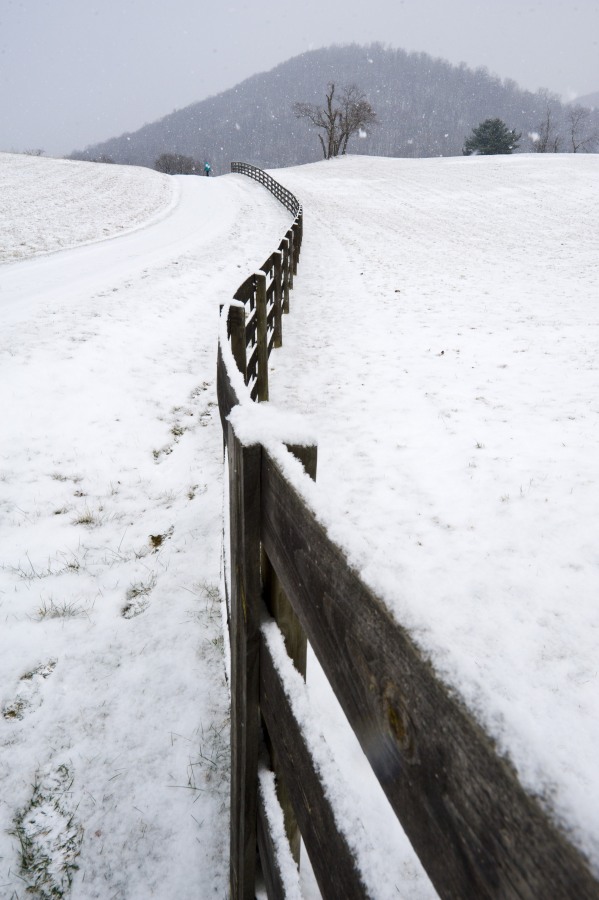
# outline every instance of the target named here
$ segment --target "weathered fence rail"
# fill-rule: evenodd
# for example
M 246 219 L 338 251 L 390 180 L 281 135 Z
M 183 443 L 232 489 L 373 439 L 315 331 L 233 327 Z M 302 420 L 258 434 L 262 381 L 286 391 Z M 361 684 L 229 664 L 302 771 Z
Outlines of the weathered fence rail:
M 290 878 L 289 859 L 298 863 L 301 833 L 323 897 L 333 900 L 369 897 L 351 846 L 352 838 L 339 825 L 317 758 L 321 751 L 303 725 L 302 710 L 307 638 L 311 645 L 377 777 L 441 898 L 599 898 L 599 884 L 582 856 L 522 787 L 509 763 L 497 755 L 493 744 L 456 697 L 441 683 L 406 631 L 391 617 L 383 602 L 363 583 L 325 531 L 302 496 L 301 479 L 316 474 L 316 447 L 280 445 L 276 452 L 253 439 L 246 416 L 238 417 L 235 407 L 268 398 L 268 354 L 282 342 L 282 319 L 292 271 L 297 265 L 302 232 L 299 201 L 266 174 L 244 164 L 233 164 L 235 171 L 250 175 L 270 189 L 295 216 L 293 227 L 259 271 L 245 280 L 222 313 L 218 357 L 218 395 L 229 464 L 230 526 L 230 620 L 232 696 L 231 895 L 236 900 L 254 898 L 257 857 L 270 900 L 287 897 L 298 887 Z M 264 765 L 276 774 L 278 805 L 259 786 Z M 306 474 L 289 477 L 288 450 L 303 463 Z M 276 818 L 283 820 L 288 842 L 282 850 Z

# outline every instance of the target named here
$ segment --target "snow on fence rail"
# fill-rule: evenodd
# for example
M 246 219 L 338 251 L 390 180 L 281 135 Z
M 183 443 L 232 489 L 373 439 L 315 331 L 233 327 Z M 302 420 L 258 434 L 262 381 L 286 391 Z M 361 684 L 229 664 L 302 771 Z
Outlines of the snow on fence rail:
M 316 448 L 295 443 L 261 442 L 259 428 L 252 433 L 253 400 L 268 399 L 268 355 L 282 343 L 282 313 L 286 311 L 302 239 L 302 209 L 296 198 L 260 169 L 235 162 L 232 169 L 262 182 L 295 216 L 292 227 L 258 272 L 246 279 L 222 311 L 218 355 L 218 396 L 229 466 L 231 692 L 232 696 L 231 841 L 230 886 L 232 900 L 249 900 L 255 893 L 256 848 L 269 899 L 299 896 L 297 869 L 301 834 L 324 900 L 371 897 L 373 888 L 365 884 L 321 774 L 319 741 L 306 722 L 303 682 L 308 639 L 380 784 L 441 898 L 599 898 L 599 886 L 584 859 L 531 796 L 524 792 L 510 763 L 498 756 L 492 743 L 458 699 L 445 688 L 404 629 L 390 615 L 383 602 L 361 581 L 310 509 L 302 480 L 316 475 Z M 276 774 L 277 795 L 270 788 L 269 768 Z M 292 460 L 291 453 L 303 463 L 305 475 Z M 289 844 L 281 841 L 283 821 Z

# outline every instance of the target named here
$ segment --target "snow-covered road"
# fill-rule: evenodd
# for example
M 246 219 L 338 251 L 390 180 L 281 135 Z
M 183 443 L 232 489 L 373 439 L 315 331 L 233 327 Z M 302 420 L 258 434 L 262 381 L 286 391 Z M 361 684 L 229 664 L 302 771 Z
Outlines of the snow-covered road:
M 221 180 L 196 178 L 172 180 L 172 201 L 157 217 L 157 222 L 133 229 L 130 233 L 70 249 L 7 265 L 3 270 L 0 285 L 0 308 L 3 320 L 22 320 L 31 315 L 35 306 L 58 302 L 78 302 L 82 296 L 109 289 L 121 279 L 140 279 L 148 269 L 164 266 L 171 260 L 203 247 L 217 258 L 216 248 L 228 246 L 231 233 L 235 232 L 235 220 L 247 194 L 240 183 L 229 180 L 225 189 Z
M 150 226 L 127 212 L 144 206 L 144 184 L 154 185 L 155 172 L 132 181 L 125 171 L 122 197 L 110 217 L 104 208 L 85 233 L 100 236 L 137 227 L 126 236 L 0 267 L 0 407 L 3 425 L 0 441 L 0 642 L 0 895 L 23 898 L 34 877 L 19 872 L 20 841 L 30 841 L 38 862 L 47 852 L 51 864 L 39 863 L 39 885 L 63 884 L 73 876 L 73 898 L 223 897 L 228 879 L 228 698 L 224 676 L 219 595 L 222 448 L 214 385 L 218 309 L 245 276 L 262 262 L 288 226 L 289 215 L 261 187 L 238 175 L 217 180 L 163 177 L 168 189 L 156 191 Z M 65 193 L 62 161 L 38 160 L 47 183 L 55 172 Z M 56 207 L 51 225 L 72 240 L 72 224 Z M 21 182 L 23 216 L 34 202 Z M 80 164 L 79 175 L 107 168 Z

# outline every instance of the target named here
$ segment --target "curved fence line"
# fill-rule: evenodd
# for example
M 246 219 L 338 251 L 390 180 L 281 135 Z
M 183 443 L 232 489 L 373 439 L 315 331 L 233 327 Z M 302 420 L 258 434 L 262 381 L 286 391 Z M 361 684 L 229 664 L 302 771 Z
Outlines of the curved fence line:
M 226 333 L 237 369 L 241 374 L 252 400 L 263 401 L 268 399 L 268 359 L 272 350 L 282 345 L 283 315 L 290 311 L 290 293 L 297 270 L 303 234 L 303 214 L 301 205 L 295 196 L 264 171 L 250 164 L 233 162 L 231 166 L 232 172 L 250 177 L 262 184 L 293 214 L 294 220 L 277 247 L 255 273 L 251 274 L 237 289 L 230 304 L 220 314 L 226 316 Z M 230 379 L 223 377 L 218 379 L 220 409 L 224 429 L 227 415 L 241 397 L 225 396 Z M 222 334 L 219 343 L 219 372 L 224 376 L 223 361 L 224 360 Z
M 268 358 L 272 349 L 282 345 L 282 315 L 287 311 L 302 238 L 302 209 L 296 197 L 257 167 L 234 162 L 232 170 L 260 181 L 295 216 L 293 224 L 257 273 L 248 276 L 222 311 L 219 335 L 217 387 L 229 472 L 230 590 L 227 595 L 231 652 L 231 825 L 230 900 L 254 900 L 258 864 L 270 900 L 298 897 L 297 867 L 302 839 L 324 900 L 366 900 L 374 889 L 364 884 L 353 848 L 363 826 L 340 815 L 316 759 L 323 759 L 323 740 L 304 721 L 309 702 L 305 688 L 307 638 L 384 792 L 441 898 L 599 900 L 599 884 L 585 859 L 535 799 L 524 791 L 514 770 L 456 696 L 442 683 L 407 631 L 394 620 L 383 601 L 368 588 L 328 536 L 307 501 L 306 475 L 316 477 L 316 447 L 261 438 L 257 412 L 236 409 L 268 398 Z
M 297 198 L 288 190 L 263 170 L 250 164 L 241 162 L 231 162 L 231 169 L 232 173 L 242 174 L 252 178 L 260 183 L 264 186 L 291 212 L 293 216 L 298 216 L 301 211 L 301 206 Z

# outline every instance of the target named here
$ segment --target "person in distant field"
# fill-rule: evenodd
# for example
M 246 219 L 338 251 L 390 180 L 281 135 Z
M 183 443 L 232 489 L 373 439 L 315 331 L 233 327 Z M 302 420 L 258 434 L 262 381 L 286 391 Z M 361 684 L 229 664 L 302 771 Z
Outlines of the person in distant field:
M 209 162 L 205 162 L 204 167 L 204 172 L 205 176 L 209 177 L 211 173 L 211 166 Z

